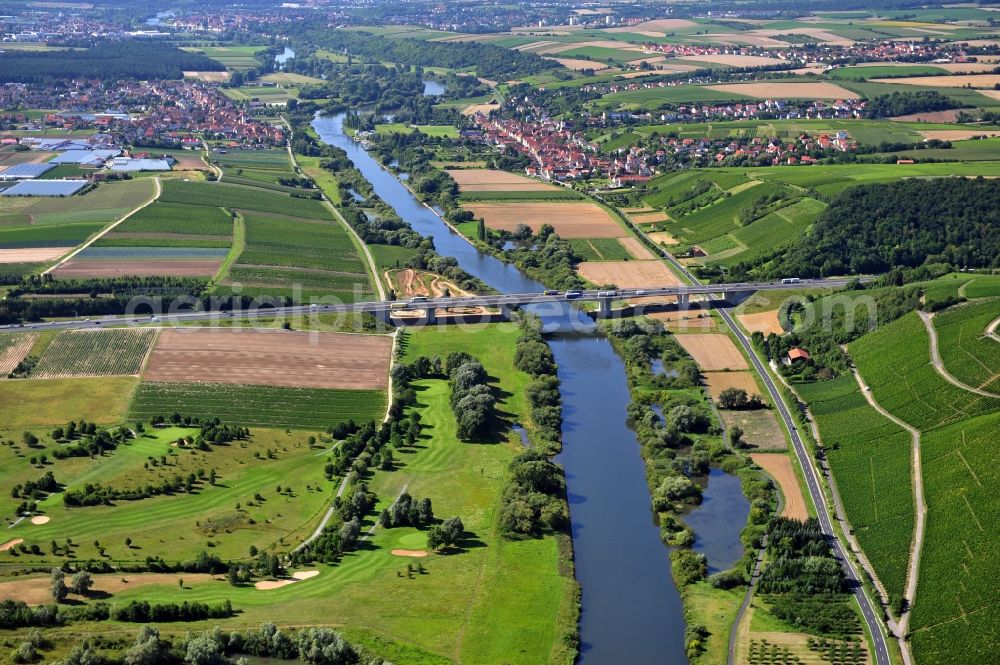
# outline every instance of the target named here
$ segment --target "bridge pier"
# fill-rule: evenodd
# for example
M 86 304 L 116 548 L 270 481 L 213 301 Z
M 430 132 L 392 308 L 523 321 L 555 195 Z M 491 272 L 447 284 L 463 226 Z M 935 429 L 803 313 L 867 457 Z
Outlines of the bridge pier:
M 383 323 L 388 325 L 392 325 L 391 316 L 391 311 L 387 308 L 385 309 L 375 310 L 372 315 L 379 321 Z
M 500 319 L 503 321 L 512 321 L 514 311 L 517 309 L 516 307 L 508 304 L 502 304 L 499 306 L 500 312 Z
M 757 291 L 749 290 L 747 291 L 732 291 L 725 294 L 724 298 L 730 305 L 737 306 L 752 296 Z
M 422 321 L 424 325 L 432 325 L 437 322 L 436 313 L 436 307 L 429 307 L 423 310 L 423 314 Z
M 599 307 L 598 312 L 598 318 L 610 318 L 612 314 L 612 298 L 599 298 L 598 302 Z
M 690 303 L 690 294 L 686 293 L 680 293 L 676 296 L 677 300 L 677 304 L 679 308 L 687 308 Z

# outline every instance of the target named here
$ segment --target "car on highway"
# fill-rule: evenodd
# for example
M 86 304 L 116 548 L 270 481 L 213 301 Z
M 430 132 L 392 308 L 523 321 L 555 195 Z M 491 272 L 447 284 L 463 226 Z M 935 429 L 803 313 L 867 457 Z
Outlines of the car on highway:
M 635 291 L 635 295 L 638 296 L 642 296 L 646 294 L 646 291 L 642 289 L 639 289 Z
M 600 297 L 610 297 L 618 295 L 618 290 L 610 290 L 608 291 L 599 291 L 597 295 Z
M 794 277 L 790 277 L 792 278 L 783 278 L 781 281 L 782 284 L 793 284 L 801 282 L 800 278 Z
M 412 303 L 417 303 L 426 302 L 428 301 L 428 297 L 424 296 L 415 296 L 411 298 L 410 298 L 409 302 Z
M 574 299 L 578 298 L 582 296 L 582 292 L 575 290 L 569 290 L 564 293 L 564 297 L 568 299 Z
M 550 296 L 558 295 L 559 291 L 554 289 L 544 290 L 543 295 Z

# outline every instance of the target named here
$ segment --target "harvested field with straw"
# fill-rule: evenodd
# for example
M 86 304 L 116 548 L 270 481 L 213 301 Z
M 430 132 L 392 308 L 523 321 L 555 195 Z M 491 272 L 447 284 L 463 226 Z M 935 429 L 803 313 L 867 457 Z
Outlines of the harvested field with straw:
M 1000 74 L 981 74 L 977 75 L 957 75 L 923 76 L 902 78 L 872 79 L 870 82 L 939 87 L 949 87 L 956 88 L 965 87 L 993 89 L 995 85 L 1000 84 Z
M 691 334 L 687 335 L 678 335 L 676 339 L 692 358 L 696 361 L 703 371 L 740 370 L 748 369 L 748 365 L 745 359 L 731 339 L 726 334 Z
M 686 19 L 654 19 L 641 22 L 634 25 L 607 29 L 608 32 L 629 33 L 633 33 L 644 34 L 648 32 L 657 33 L 661 35 L 667 31 L 683 28 L 692 27 L 699 24 Z
M 740 94 L 759 99 L 792 98 L 819 99 L 852 99 L 857 98 L 858 94 L 832 83 L 819 81 L 820 82 L 762 82 L 709 85 L 708 88 L 722 92 Z M 893 81 L 911 81 L 914 79 L 893 79 Z
M 461 111 L 462 115 L 471 116 L 481 113 L 488 116 L 491 111 L 501 108 L 498 103 L 492 102 L 494 103 L 487 103 L 471 104 L 465 107 Z
M 29 353 L 37 337 L 35 333 L 0 334 L 0 379 L 6 378 Z
M 995 137 L 1000 136 L 1000 131 L 992 130 L 932 130 L 919 132 L 928 139 L 935 139 L 949 141 L 961 141 L 983 136 Z
M 789 457 L 783 454 L 753 454 L 751 459 L 775 479 L 781 489 L 785 501 L 781 516 L 802 521 L 808 518 L 808 513 L 802 491 Z
M 636 238 L 632 237 L 627 237 L 623 238 L 618 238 L 618 241 L 634 258 L 642 260 L 651 260 L 656 258 L 652 252 Z
M 624 234 L 623 228 L 602 208 L 590 202 L 566 202 L 476 203 L 468 203 L 463 206 L 472 212 L 475 218 L 483 217 L 489 228 L 513 231 L 519 224 L 528 224 L 536 233 L 544 223 L 551 225 L 559 236 L 565 239 L 574 238 L 617 238 Z
M 707 387 L 713 399 L 717 401 L 722 392 L 730 388 L 743 389 L 749 396 L 762 394 L 751 371 L 735 371 L 733 372 L 705 372 L 704 376 Z
M 43 262 L 52 261 L 72 249 L 72 247 L 46 247 L 42 248 L 6 248 L 0 249 L 0 264 Z
M 738 314 L 737 318 L 747 331 L 751 333 L 760 331 L 766 336 L 773 333 L 780 335 L 785 332 L 781 326 L 778 317 L 778 310 L 767 311 L 751 314 Z
M 597 62 L 589 60 L 569 58 L 557 58 L 547 57 L 548 60 L 552 60 L 569 69 L 577 71 L 590 70 L 599 71 L 609 68 L 606 63 Z
M 493 169 L 449 169 L 445 172 L 456 181 L 461 191 L 465 192 L 486 191 L 550 191 L 558 189 L 553 185 L 520 175 Z
M 151 382 L 192 383 L 216 383 L 313 388 L 383 389 L 387 387 L 392 340 L 389 336 L 265 330 L 198 329 L 169 329 L 162 332 L 150 356 L 143 378 Z
M 620 288 L 628 288 L 679 285 L 681 281 L 669 269 L 664 263 L 658 260 L 636 260 L 628 261 L 586 262 L 580 264 L 576 267 L 580 275 L 592 283 L 601 285 L 608 284 L 614 284 Z
M 692 61 L 727 65 L 735 67 L 748 67 L 769 66 L 782 64 L 787 61 L 777 58 L 771 58 L 762 56 L 727 54 L 707 54 L 701 55 L 683 56 L 676 59 L 686 61 Z
M 655 232 L 647 234 L 647 235 L 652 241 L 658 244 L 676 245 L 680 242 L 669 233 L 665 232 Z
M 214 83 L 223 83 L 229 80 L 230 74 L 228 71 L 184 71 L 183 74 L 185 78 L 193 78 L 203 82 Z

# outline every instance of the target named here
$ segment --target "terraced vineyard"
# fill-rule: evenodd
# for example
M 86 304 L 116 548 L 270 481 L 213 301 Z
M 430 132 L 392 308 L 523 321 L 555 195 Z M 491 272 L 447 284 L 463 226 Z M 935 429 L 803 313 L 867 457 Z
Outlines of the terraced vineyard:
M 330 425 L 352 419 L 358 422 L 383 419 L 386 407 L 386 394 L 376 390 L 303 389 L 266 386 L 248 386 L 217 384 L 147 383 L 139 384 L 130 408 L 130 418 L 146 420 L 157 415 L 168 416 L 175 412 L 186 415 L 204 417 L 218 417 L 227 423 L 251 426 L 310 429 L 322 429 Z
M 930 364 L 928 334 L 917 314 L 913 312 L 850 344 L 849 350 L 859 370 L 881 405 L 906 422 L 924 431 L 1000 409 L 1000 399 L 985 397 L 968 392 L 945 381 Z
M 195 205 L 158 201 L 139 211 L 116 228 L 110 236 L 126 233 L 163 233 L 193 235 L 232 235 L 232 217 L 220 206 Z
M 61 377 L 131 375 L 138 374 L 158 331 L 149 329 L 110 329 L 89 331 L 64 331 L 56 335 L 31 372 L 31 378 L 57 378 Z
M 983 302 L 966 304 L 950 308 L 934 317 L 933 322 L 938 334 L 939 351 L 945 366 L 950 373 L 964 383 L 992 392 L 1000 393 L 1000 341 L 985 334 L 986 328 L 1000 316 L 1000 300 L 990 300 Z
M 914 503 L 911 476 L 911 440 L 908 433 L 880 414 L 866 402 L 853 376 L 848 374 L 829 381 L 797 385 L 797 390 L 808 403 L 819 428 L 833 474 L 849 520 L 856 536 L 888 592 L 894 598 L 902 598 L 906 577 L 909 551 L 914 527 Z

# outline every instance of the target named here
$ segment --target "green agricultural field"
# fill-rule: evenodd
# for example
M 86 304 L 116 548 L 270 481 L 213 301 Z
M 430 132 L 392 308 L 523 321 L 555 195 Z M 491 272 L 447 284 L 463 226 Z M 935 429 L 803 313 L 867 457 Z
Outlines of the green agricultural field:
M 704 86 L 692 85 L 624 91 L 606 94 L 594 103 L 596 108 L 603 109 L 618 107 L 632 109 L 650 110 L 659 108 L 665 103 L 710 102 L 738 101 L 753 98 L 746 95 L 715 90 Z
M 157 330 L 145 329 L 121 329 L 74 331 L 63 331 L 56 335 L 29 375 L 40 378 L 59 378 L 79 376 L 106 376 L 138 374 L 157 334 Z
M 839 80 L 857 80 L 862 81 L 874 78 L 903 77 L 933 75 L 950 75 L 947 70 L 931 65 L 894 65 L 890 64 L 885 66 L 841 67 L 826 73 L 827 78 Z
M 996 612 L 999 584 L 1000 556 L 994 525 L 1000 521 L 1000 479 L 997 475 L 996 437 L 1000 427 L 1000 412 L 968 419 L 925 434 L 922 439 L 923 472 L 928 512 L 926 537 L 921 564 L 920 580 L 910 624 L 915 661 L 945 665 L 963 665 L 971 654 L 992 653 L 991 637 L 1000 631 L 1000 615 Z
M 141 210 L 116 227 L 113 233 L 163 233 L 193 235 L 232 235 L 232 216 L 220 207 L 170 203 L 158 201 Z
M 136 377 L 100 377 L 95 378 L 8 380 L 0 381 L 0 410 L 3 414 L 2 427 L 14 430 L 36 427 L 49 427 L 67 424 L 68 420 L 80 419 L 105 425 L 120 423 L 126 412 L 132 392 L 137 382 Z
M 738 245 L 736 249 L 725 249 L 725 256 L 715 256 L 710 252 L 707 262 L 719 262 L 752 261 L 762 256 L 773 254 L 775 250 L 792 244 L 805 233 L 815 219 L 826 207 L 826 203 L 810 198 L 803 198 L 793 203 L 741 227 L 729 235 Z M 709 252 L 708 243 L 702 247 Z
M 966 384 L 992 392 L 1000 394 L 1000 340 L 986 335 L 986 328 L 1000 317 L 1000 300 L 988 300 L 955 306 L 935 315 L 933 323 L 937 332 L 939 351 L 944 365 L 951 374 Z
M 199 182 L 188 182 L 171 180 L 163 183 L 163 193 L 159 200 L 168 203 L 178 203 L 205 206 L 220 206 L 226 208 L 264 212 L 313 219 L 330 219 L 330 212 L 317 200 L 293 197 L 261 189 L 221 183 Z
M 808 404 L 817 424 L 836 483 L 854 533 L 892 598 L 902 598 L 914 525 L 914 504 L 911 476 L 911 440 L 908 433 L 881 415 L 866 402 L 853 376 L 849 374 L 827 381 L 797 385 L 796 389 Z
M 880 404 L 901 419 L 923 431 L 941 427 L 978 415 L 1000 410 L 1000 398 L 991 398 L 971 393 L 949 383 L 936 372 L 929 361 L 929 340 L 926 329 L 916 313 L 912 312 L 849 345 L 849 351 L 865 381 Z
M 602 238 L 582 239 L 576 238 L 569 241 L 574 253 L 586 261 L 620 261 L 633 259 L 632 255 L 614 238 Z
M 214 47 L 184 47 L 182 49 L 190 52 L 201 53 L 221 63 L 229 70 L 254 68 L 260 64 L 253 56 L 267 47 L 265 46 L 216 46 Z
M 853 91 L 867 98 L 899 92 L 911 93 L 921 91 L 935 91 L 960 103 L 976 107 L 988 107 L 996 105 L 996 100 L 986 96 L 973 89 L 954 87 L 935 87 L 905 84 L 865 82 L 846 80 L 838 83 L 843 87 Z
M 971 278 L 964 287 L 960 288 L 960 295 L 969 298 L 979 298 L 1000 296 L 1000 275 L 976 275 Z
M 246 213 L 244 219 L 246 226 L 246 248 L 237 260 L 239 264 L 312 268 L 365 275 L 365 266 L 358 254 L 350 236 L 344 228 L 333 221 L 313 221 Z
M 103 455 L 54 459 L 51 452 L 61 446 L 42 432 L 36 432 L 45 448 L 28 450 L 0 449 L 0 509 L 5 517 L 12 515 L 20 500 L 10 497 L 13 484 L 39 478 L 44 472 L 30 465 L 27 453 L 49 457 L 46 467 L 58 481 L 70 487 L 99 483 L 115 489 L 133 489 L 161 483 L 177 475 L 217 472 L 218 481 L 198 480 L 194 491 L 86 507 L 66 507 L 59 492 L 39 502 L 39 512 L 51 518 L 47 524 L 35 525 L 26 520 L 8 531 L 11 536 L 23 538 L 26 544 L 43 546 L 43 555 L 20 555 L 16 561 L 53 560 L 50 543 L 71 538 L 74 557 L 80 560 L 108 558 L 117 562 L 142 562 L 148 555 L 161 556 L 168 561 L 192 559 L 211 542 L 210 551 L 224 559 L 247 559 L 250 544 L 264 550 L 277 546 L 288 549 L 311 533 L 330 500 L 334 482 L 324 479 L 323 461 L 306 442 L 306 433 L 254 429 L 248 441 L 236 441 L 202 450 L 172 445 L 180 438 L 199 435 L 197 429 L 177 427 L 154 429 L 146 425 L 147 432 Z M 103 558 L 94 542 L 107 549 Z
M 369 249 L 376 264 L 380 271 L 383 270 L 404 267 L 409 260 L 416 256 L 417 251 L 412 249 L 398 246 L 380 245 L 370 245 Z
M 5 199 L 0 209 L 0 248 L 19 247 L 55 247 L 76 245 L 98 231 L 105 225 L 121 217 L 151 199 L 156 191 L 152 179 L 132 179 L 134 180 L 105 183 L 82 195 L 67 197 L 26 197 L 16 200 Z
M 586 46 L 558 53 L 558 57 L 575 58 L 581 57 L 601 62 L 628 62 L 649 57 L 649 54 L 640 51 L 630 50 L 616 49 L 594 46 Z
M 376 131 L 383 134 L 408 134 L 414 131 L 433 137 L 458 138 L 458 129 L 452 125 L 411 125 L 403 123 L 389 123 L 385 124 L 376 125 Z
M 272 169 L 278 170 L 291 171 L 292 166 L 287 150 L 279 148 L 274 148 L 263 150 L 247 150 L 229 149 L 224 153 L 212 152 L 210 156 L 211 160 L 227 168 Z
M 309 389 L 268 386 L 250 386 L 219 384 L 144 383 L 139 384 L 129 409 L 129 419 L 146 420 L 158 415 L 168 416 L 174 412 L 204 418 L 219 417 L 223 422 L 253 427 L 270 427 L 308 429 L 319 429 L 352 419 L 358 422 L 382 419 L 386 408 L 386 397 L 383 391 L 360 390 Z

